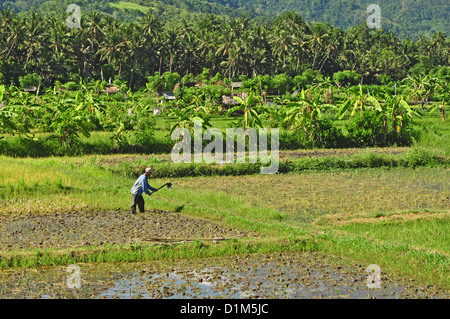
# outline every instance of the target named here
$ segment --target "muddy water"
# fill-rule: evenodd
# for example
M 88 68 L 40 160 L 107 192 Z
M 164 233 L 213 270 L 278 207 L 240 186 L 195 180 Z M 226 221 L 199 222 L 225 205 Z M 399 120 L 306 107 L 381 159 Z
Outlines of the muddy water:
M 247 298 L 271 298 L 275 299 L 294 298 L 400 298 L 449 298 L 448 292 L 438 287 L 417 285 L 407 279 L 394 279 L 381 271 L 381 288 L 375 289 L 367 288 L 367 265 L 349 264 L 338 257 L 309 253 L 278 254 L 237 256 L 222 258 L 122 264 L 80 264 L 80 288 L 68 288 L 67 283 L 68 275 L 66 267 L 49 267 L 36 269 L 3 271 L 0 274 L 0 298 L 103 298 L 107 299 L 118 298 L 124 299 L 135 298 L 167 299 L 200 298 L 242 299 Z

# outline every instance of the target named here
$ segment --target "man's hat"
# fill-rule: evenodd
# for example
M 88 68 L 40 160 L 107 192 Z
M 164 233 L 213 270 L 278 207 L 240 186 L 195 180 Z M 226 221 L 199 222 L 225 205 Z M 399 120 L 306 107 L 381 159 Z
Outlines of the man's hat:
M 153 170 L 150 168 L 146 168 L 145 171 L 145 173 L 149 173 L 147 172 L 153 173 Z

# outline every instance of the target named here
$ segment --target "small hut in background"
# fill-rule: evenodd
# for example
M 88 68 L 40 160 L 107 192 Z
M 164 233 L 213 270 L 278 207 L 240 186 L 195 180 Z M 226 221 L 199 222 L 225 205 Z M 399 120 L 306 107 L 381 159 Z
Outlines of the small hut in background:
M 224 82 L 225 81 L 219 80 L 218 81 L 213 84 L 213 85 L 218 86 L 220 85 L 224 87 L 228 87 L 228 85 Z
M 234 97 L 223 95 L 221 99 L 221 112 L 222 114 L 226 112 L 233 107 L 240 104 L 240 103 L 233 98 Z
M 119 88 L 115 86 L 109 86 L 105 87 L 105 90 L 103 90 L 104 93 L 110 95 L 115 94 L 119 92 Z
M 37 91 L 37 87 L 35 86 L 28 86 L 24 88 L 24 91 L 27 92 L 31 92 L 33 93 Z
M 164 100 L 176 100 L 175 94 L 173 92 L 167 91 L 169 92 L 163 92 L 163 96 Z
M 235 89 L 237 89 L 241 87 L 242 86 L 242 82 L 231 82 L 230 86 L 232 91 Z

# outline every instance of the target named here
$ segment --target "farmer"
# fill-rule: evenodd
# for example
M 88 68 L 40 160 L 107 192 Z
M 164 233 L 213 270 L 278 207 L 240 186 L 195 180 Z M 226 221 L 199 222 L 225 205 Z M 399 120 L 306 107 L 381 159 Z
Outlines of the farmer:
M 145 173 L 138 178 L 133 186 L 131 190 L 132 197 L 132 201 L 131 210 L 132 214 L 136 214 L 136 206 L 137 204 L 141 213 L 144 213 L 144 200 L 142 195 L 144 192 L 149 195 L 151 195 L 150 190 L 153 192 L 157 190 L 150 186 L 148 182 L 147 178 L 150 177 L 153 172 L 151 168 L 146 168 Z

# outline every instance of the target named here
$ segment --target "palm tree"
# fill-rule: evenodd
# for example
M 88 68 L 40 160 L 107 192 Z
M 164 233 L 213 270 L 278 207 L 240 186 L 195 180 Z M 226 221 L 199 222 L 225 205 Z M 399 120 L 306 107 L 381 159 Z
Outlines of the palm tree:
M 89 45 L 89 58 L 85 66 L 84 70 L 83 75 L 86 76 L 95 68 L 93 61 L 93 57 L 97 54 L 99 46 L 102 40 L 103 34 L 103 29 L 101 24 L 102 22 L 102 16 L 95 11 L 88 13 L 87 17 L 86 26 L 83 33 L 88 41 Z
M 131 61 L 130 82 L 128 87 L 133 88 L 133 80 L 136 66 L 136 62 L 142 53 L 143 46 L 144 48 L 145 38 L 138 32 L 135 31 L 138 30 L 138 25 L 131 23 L 124 27 L 125 38 L 121 44 L 124 49 L 125 54 L 128 56 L 128 61 Z
M 296 56 L 296 62 L 295 71 L 299 71 L 300 62 L 306 55 L 307 54 L 307 50 L 306 45 L 307 43 L 304 38 L 303 33 L 295 33 L 293 36 L 293 44 L 292 42 L 293 54 L 295 58 Z
M 12 55 L 17 61 L 20 57 L 21 53 L 20 55 L 21 48 L 20 44 L 23 43 L 25 35 L 23 24 L 24 20 L 19 17 L 14 18 L 16 19 L 11 19 L 8 24 L 4 24 L 6 29 L 5 36 L 5 42 L 6 46 L 5 47 L 6 52 L 5 61 Z
M 172 72 L 174 57 L 178 52 L 180 48 L 180 44 L 177 30 L 173 27 L 166 31 L 164 39 L 162 44 L 165 48 L 167 51 L 169 55 L 169 72 Z
M 248 38 L 247 48 L 249 52 L 249 62 L 253 75 L 259 74 L 264 72 L 264 68 L 268 61 L 267 54 L 270 49 L 268 41 L 268 36 L 267 29 L 262 26 L 256 26 L 252 28 Z
M 310 48 L 314 55 L 312 67 L 313 71 L 316 67 L 316 63 L 325 48 L 325 42 L 329 36 L 329 35 L 325 29 L 325 25 L 319 24 L 315 24 L 312 29 L 312 33 L 309 37 L 309 42 Z
M 181 56 L 184 62 L 184 66 L 186 70 L 186 75 L 192 72 L 192 66 L 198 56 L 197 53 L 197 48 L 199 43 L 198 39 L 194 33 L 186 33 L 183 38 L 181 44 L 182 47 Z
M 198 29 L 197 36 L 199 40 L 199 44 L 198 51 L 200 61 L 203 61 L 203 65 L 209 68 L 212 72 L 216 72 L 216 63 L 220 64 L 221 60 L 223 60 L 223 57 L 220 57 L 217 52 L 219 52 L 219 39 L 218 41 L 219 36 L 217 31 L 211 31 L 209 32 L 204 29 Z
M 23 44 L 27 49 L 27 54 L 24 69 L 28 69 L 27 68 L 28 63 L 36 60 L 40 55 L 40 51 L 44 44 L 43 42 L 45 37 L 44 29 L 45 31 L 44 21 L 41 16 L 32 11 L 30 16 L 25 20 L 24 29 L 26 36 Z
M 228 74 L 230 81 L 235 75 L 239 60 L 238 54 L 238 50 L 234 48 L 231 48 L 228 52 L 228 58 L 220 63 L 220 66 L 227 70 L 224 71 L 224 76 Z
M 148 40 L 161 34 L 163 30 L 162 28 L 162 24 L 159 18 L 155 16 L 153 12 L 152 13 L 145 16 L 140 20 L 140 25 L 141 31 L 146 38 Z
M 48 20 L 48 42 L 47 51 L 49 63 L 49 78 L 57 78 L 58 75 L 68 74 L 68 64 L 72 59 L 69 58 L 69 49 L 68 51 L 69 43 L 68 38 L 65 34 L 62 23 L 56 18 L 52 18 Z
M 299 15 L 294 12 L 296 11 L 292 11 L 292 12 L 285 13 L 281 22 L 281 26 L 285 29 L 287 30 L 291 30 L 293 34 L 303 33 L 307 28 L 304 19 Z
M 325 46 L 325 54 L 323 58 L 319 63 L 318 65 L 320 65 L 319 71 L 321 71 L 327 61 L 328 60 L 337 56 L 338 53 L 342 43 L 342 31 L 338 29 L 332 29 L 334 30 L 330 30 L 330 35 L 327 39 Z
M 289 31 L 283 29 L 279 27 L 277 27 L 272 34 L 272 40 L 271 42 L 273 50 L 273 54 L 281 59 L 282 64 L 282 68 L 286 68 L 286 60 L 289 55 L 291 51 L 292 45 L 292 37 Z

